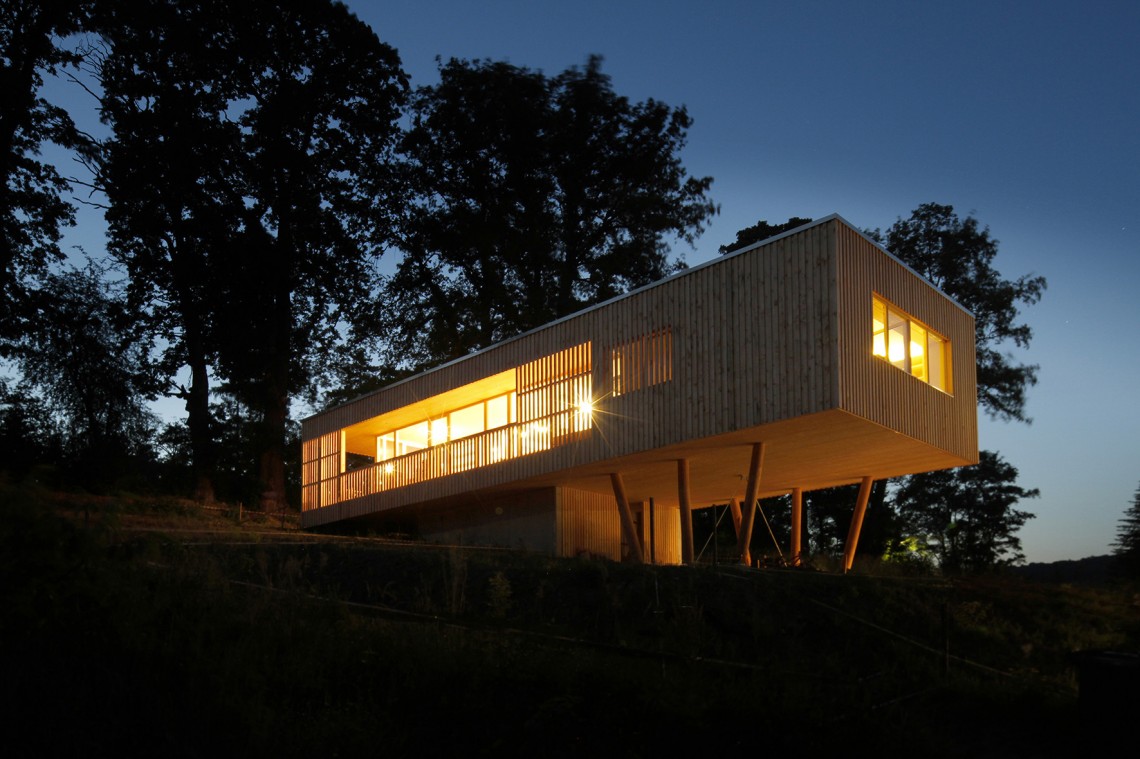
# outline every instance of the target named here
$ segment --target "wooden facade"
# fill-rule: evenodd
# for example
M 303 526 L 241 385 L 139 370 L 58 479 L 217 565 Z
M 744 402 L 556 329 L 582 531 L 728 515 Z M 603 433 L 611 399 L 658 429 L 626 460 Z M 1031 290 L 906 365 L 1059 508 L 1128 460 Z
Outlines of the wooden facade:
M 564 555 L 586 552 L 617 558 L 630 538 L 620 527 L 611 474 L 620 473 L 645 547 L 650 502 L 655 507 L 653 555 L 659 563 L 682 560 L 677 461 L 686 460 L 692 509 L 743 498 L 754 442 L 766 444 L 758 494 L 763 497 L 976 463 L 978 457 L 973 317 L 836 215 L 683 272 L 304 420 L 304 526 L 313 527 L 349 520 L 410 519 L 426 536 L 522 546 Z M 872 301 L 880 299 L 947 343 L 947 393 L 872 353 Z

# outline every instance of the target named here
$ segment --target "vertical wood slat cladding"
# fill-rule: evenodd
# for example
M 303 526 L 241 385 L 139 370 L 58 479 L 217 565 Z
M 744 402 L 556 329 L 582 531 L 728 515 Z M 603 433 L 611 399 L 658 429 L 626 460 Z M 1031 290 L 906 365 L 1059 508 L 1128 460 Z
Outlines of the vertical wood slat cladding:
M 620 519 L 615 500 L 612 496 L 569 488 L 559 488 L 557 504 L 557 556 L 573 557 L 585 554 L 604 557 L 616 561 L 621 560 L 621 544 Z
M 959 356 L 973 356 L 972 319 L 839 219 L 833 218 L 747 251 L 732 254 L 389 387 L 302 422 L 305 441 L 504 371 L 515 370 L 520 386 L 534 381 L 533 363 L 578 345 L 588 345 L 589 378 L 595 399 L 594 430 L 564 446 L 375 494 L 306 514 L 310 525 L 462 494 L 568 468 L 833 409 L 841 408 L 949 451 L 977 456 L 973 366 Z M 955 396 L 938 399 L 939 392 L 871 355 L 871 296 L 875 291 L 952 340 Z M 614 397 L 610 346 L 631 345 L 658 330 L 668 330 L 671 379 Z M 577 354 L 563 369 L 570 372 L 583 357 Z M 639 343 L 639 356 L 655 350 Z
M 840 228 L 838 251 L 840 280 L 839 319 L 841 352 L 839 376 L 843 391 L 842 408 L 889 428 L 927 442 L 971 462 L 978 461 L 976 400 L 975 337 L 973 317 L 893 258 L 885 255 L 851 229 Z M 947 394 L 872 355 L 872 295 L 873 291 L 950 340 L 953 394 Z
M 680 512 L 678 505 L 658 503 L 653 507 L 653 557 L 656 564 L 669 564 L 676 565 L 681 563 Z M 650 540 L 649 517 L 649 504 L 642 504 L 643 530 L 642 542 L 648 557 Z

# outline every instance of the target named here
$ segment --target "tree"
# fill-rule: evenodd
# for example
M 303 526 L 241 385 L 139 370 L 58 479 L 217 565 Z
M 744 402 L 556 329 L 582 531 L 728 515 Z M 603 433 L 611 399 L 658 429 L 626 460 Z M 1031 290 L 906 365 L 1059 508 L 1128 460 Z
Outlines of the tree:
M 397 54 L 340 3 L 305 3 L 275 9 L 253 8 L 237 41 L 248 57 L 247 108 L 238 121 L 242 129 L 242 189 L 245 202 L 240 239 L 242 253 L 226 283 L 223 319 L 246 328 L 224 331 L 220 364 L 236 396 L 257 412 L 262 506 L 269 509 L 285 506 L 285 447 L 290 397 L 310 385 L 329 346 L 343 338 L 338 327 L 360 325 L 376 295 L 375 261 L 392 241 L 395 215 L 404 201 L 392 159 L 408 83 Z
M 1016 485 L 1018 470 L 992 451 L 981 451 L 979 465 L 904 477 L 893 494 L 893 503 L 904 525 L 902 534 L 922 536 L 937 558 L 943 572 L 954 573 L 985 571 L 1016 563 L 1024 558 L 1016 531 L 1035 515 L 1015 508 L 1022 499 L 1038 497 L 1038 489 L 1026 490 Z
M 0 377 L 0 475 L 9 475 L 17 479 L 24 477 L 36 467 L 61 462 L 63 446 L 57 422 L 44 399 L 29 383 L 21 383 L 14 386 Z
M 1030 422 L 1025 414 L 1026 390 L 1037 382 L 1038 365 L 1016 364 L 1010 355 L 1002 352 L 1009 344 L 1026 349 L 1032 337 L 1031 327 L 1018 321 L 1019 304 L 1030 305 L 1038 302 L 1046 287 L 1045 277 L 1024 275 L 1014 280 L 1004 279 L 993 265 L 999 243 L 971 215 L 961 220 L 951 206 L 927 203 L 916 208 L 908 219 L 899 219 L 884 234 L 876 229 L 870 234 L 901 260 L 972 313 L 976 323 L 978 401 L 983 410 L 996 419 Z
M 37 331 L 25 335 L 16 347 L 16 359 L 26 385 L 39 391 L 52 415 L 60 420 L 64 452 L 71 468 L 85 485 L 103 483 L 130 470 L 130 461 L 150 456 L 149 445 L 155 420 L 144 404 L 153 394 L 153 378 L 148 369 L 150 340 L 140 334 L 128 304 L 107 280 L 105 270 L 91 263 L 84 269 L 72 269 L 45 275 L 32 300 Z
M 1113 544 L 1117 565 L 1127 577 L 1140 577 L 1140 486 L 1138 486 L 1132 502 L 1121 519 L 1117 531 L 1117 539 Z
M 107 117 L 119 126 L 122 154 L 144 165 L 152 156 L 161 174 L 143 178 L 126 169 L 107 175 L 123 193 L 112 201 L 112 215 L 122 210 L 124 250 L 145 286 L 163 294 L 172 307 L 164 313 L 177 322 L 181 360 L 201 367 L 203 354 L 229 383 L 230 391 L 256 415 L 253 436 L 259 450 L 260 501 L 265 509 L 280 509 L 285 503 L 284 451 L 290 399 L 322 371 L 321 358 L 364 314 L 378 287 L 374 261 L 389 242 L 400 195 L 392 158 L 407 83 L 396 53 L 340 3 L 258 2 L 238 4 L 201 0 L 195 3 L 155 0 L 147 6 L 161 21 L 150 34 L 143 22 L 116 43 L 110 56 L 122 63 L 104 68 L 121 105 Z M 197 352 L 190 343 L 196 328 L 207 345 Z M 131 110 L 141 102 L 149 112 L 143 118 Z M 201 411 L 202 394 L 193 397 Z
M 99 186 L 108 198 L 108 251 L 129 272 L 131 300 L 165 346 L 162 367 L 170 378 L 183 366 L 189 367 L 190 385 L 171 385 L 167 392 L 185 401 L 195 498 L 203 502 L 213 501 L 216 454 L 210 405 L 210 369 L 217 359 L 217 295 L 240 224 L 237 198 L 240 191 L 234 173 L 240 154 L 241 127 L 228 117 L 234 100 L 242 96 L 234 72 L 241 56 L 231 43 L 233 35 L 222 3 L 133 2 L 121 5 L 106 2 L 100 21 L 107 51 L 98 58 L 102 119 L 113 129 L 95 167 Z
M 780 224 L 770 224 L 765 220 L 760 220 L 754 225 L 737 231 L 735 242 L 720 246 L 718 251 L 722 254 L 726 254 L 810 223 L 812 219 L 804 217 L 791 217 L 787 222 Z
M 90 8 L 86 0 L 8 0 L 0 5 L 0 125 L 0 348 L 4 338 L 15 338 L 26 329 L 26 277 L 43 273 L 49 263 L 63 259 L 59 246 L 62 228 L 74 223 L 74 208 L 62 197 L 70 185 L 52 165 L 39 159 L 42 147 L 50 141 L 65 147 L 79 147 L 83 141 L 65 110 L 46 101 L 40 94 L 44 73 L 54 73 L 62 66 L 76 63 L 78 56 L 60 47 L 56 41 L 82 28 Z
M 413 125 L 403 145 L 418 201 L 410 207 L 401 247 L 405 254 L 386 292 L 393 349 L 406 364 L 421 365 L 454 358 L 667 275 L 678 265 L 669 260 L 667 240 L 677 238 L 691 242 L 717 208 L 705 197 L 712 179 L 688 177 L 678 158 L 691 122 L 685 110 L 650 100 L 636 104 L 615 93 L 596 56 L 582 69 L 572 68 L 554 77 L 501 62 L 452 60 L 440 66 L 440 84 L 418 90 L 412 103 Z

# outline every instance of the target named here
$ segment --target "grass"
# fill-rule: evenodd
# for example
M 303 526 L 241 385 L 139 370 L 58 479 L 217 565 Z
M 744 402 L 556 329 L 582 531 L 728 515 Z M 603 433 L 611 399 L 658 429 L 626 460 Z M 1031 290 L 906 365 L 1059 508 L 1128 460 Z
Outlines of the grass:
M 177 755 L 411 755 L 450 750 L 469 755 L 579 755 L 592 750 L 622 756 L 747 749 L 828 752 L 848 747 L 917 751 L 924 756 L 1040 756 L 1086 741 L 1077 722 L 1075 678 L 1067 657 L 1073 649 L 1137 648 L 1140 618 L 1128 589 L 1046 586 L 997 577 L 955 581 L 820 573 L 636 567 L 595 560 L 561 560 L 516 552 L 406 546 L 384 541 L 306 536 L 272 522 L 243 522 L 224 512 L 203 512 L 186 503 L 127 498 L 95 500 L 5 487 L 0 490 L 3 699 L 13 753 L 91 753 L 132 748 Z M 67 729 L 36 730 L 49 722 Z

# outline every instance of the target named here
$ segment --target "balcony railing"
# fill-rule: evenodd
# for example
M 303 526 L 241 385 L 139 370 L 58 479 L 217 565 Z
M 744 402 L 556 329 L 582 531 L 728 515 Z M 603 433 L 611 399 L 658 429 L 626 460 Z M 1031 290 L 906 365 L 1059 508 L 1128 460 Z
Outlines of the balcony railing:
M 334 482 L 326 481 L 321 493 L 322 506 L 406 486 L 547 450 L 571 441 L 590 429 L 592 422 L 590 411 L 569 409 L 537 419 L 505 426 L 402 455 L 342 474 L 335 481 L 336 487 L 326 487 Z

